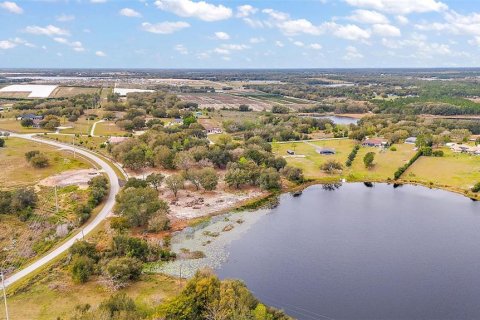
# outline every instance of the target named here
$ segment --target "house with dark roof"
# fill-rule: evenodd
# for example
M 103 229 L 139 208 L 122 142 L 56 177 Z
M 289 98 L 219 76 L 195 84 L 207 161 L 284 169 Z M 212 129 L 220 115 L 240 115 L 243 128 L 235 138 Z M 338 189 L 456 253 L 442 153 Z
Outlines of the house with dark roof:
M 318 154 L 325 155 L 332 155 L 336 154 L 336 153 L 335 149 L 329 148 L 317 148 L 316 151 Z

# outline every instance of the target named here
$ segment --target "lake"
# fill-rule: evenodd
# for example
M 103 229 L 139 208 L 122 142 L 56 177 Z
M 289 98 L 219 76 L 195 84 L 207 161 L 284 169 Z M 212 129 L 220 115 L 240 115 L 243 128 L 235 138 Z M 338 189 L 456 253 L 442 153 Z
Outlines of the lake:
M 299 198 L 288 194 L 282 195 L 278 207 L 264 214 L 238 237 L 228 244 L 228 259 L 216 270 L 221 278 L 238 278 L 243 280 L 259 299 L 267 304 L 283 309 L 292 316 L 299 319 L 480 319 L 480 202 L 474 202 L 465 197 L 444 191 L 414 186 L 395 187 L 385 184 L 377 184 L 370 188 L 361 183 L 348 183 L 333 191 L 314 186 L 307 188 Z
M 347 125 L 352 124 L 357 124 L 359 119 L 351 117 L 343 116 L 339 116 L 333 115 L 335 116 L 316 116 L 313 118 L 322 119 L 328 119 L 332 120 L 335 124 Z

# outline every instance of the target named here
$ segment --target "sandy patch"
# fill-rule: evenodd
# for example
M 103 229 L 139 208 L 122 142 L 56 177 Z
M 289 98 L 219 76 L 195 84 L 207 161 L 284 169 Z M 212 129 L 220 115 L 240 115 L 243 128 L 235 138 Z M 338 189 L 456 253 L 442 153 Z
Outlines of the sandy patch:
M 221 190 L 218 190 L 210 192 L 200 192 L 188 190 L 180 190 L 176 201 L 169 191 L 165 191 L 161 198 L 167 201 L 170 207 L 170 211 L 169 218 L 174 220 L 179 219 L 191 219 L 206 216 L 231 209 L 236 207 L 247 200 L 261 196 L 264 193 L 259 190 L 255 189 L 251 189 L 247 190 L 242 190 L 234 193 Z
M 37 184 L 44 186 L 52 187 L 56 185 L 62 187 L 73 185 L 77 185 L 81 188 L 88 188 L 88 182 L 94 177 L 100 174 L 100 171 L 93 169 L 83 169 L 79 170 L 72 170 L 63 172 L 59 174 L 48 177 L 42 180 Z

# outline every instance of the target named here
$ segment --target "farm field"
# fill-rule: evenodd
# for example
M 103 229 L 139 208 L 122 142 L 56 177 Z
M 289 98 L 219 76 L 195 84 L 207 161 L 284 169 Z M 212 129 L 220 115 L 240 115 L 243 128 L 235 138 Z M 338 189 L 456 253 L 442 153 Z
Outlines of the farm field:
M 8 138 L 6 141 L 6 147 L 0 149 L 0 166 L 3 172 L 0 176 L 0 186 L 3 188 L 8 188 L 24 186 L 30 186 L 47 177 L 67 170 L 77 169 L 90 168 L 91 166 L 79 158 L 74 159 L 71 153 L 59 150 L 41 143 L 33 142 L 17 138 Z M 25 158 L 25 153 L 33 150 L 37 150 L 44 153 L 48 157 L 50 165 L 45 168 L 34 168 L 29 164 Z
M 49 97 L 52 98 L 66 98 L 71 97 L 82 94 L 92 94 L 99 93 L 100 89 L 99 88 L 89 87 L 58 87 L 53 91 Z
M 352 164 L 347 180 L 352 181 L 383 181 L 389 178 L 393 178 L 395 171 L 411 159 L 415 153 L 414 146 L 409 144 L 395 144 L 394 146 L 398 151 L 392 151 L 389 149 L 383 150 L 373 147 L 361 147 L 358 152 L 356 157 Z M 366 168 L 363 161 L 364 156 L 369 152 L 374 152 L 375 154 L 374 166 L 370 169 Z
M 216 109 L 227 108 L 237 108 L 243 104 L 250 106 L 250 108 L 256 111 L 260 111 L 267 110 L 271 108 L 271 103 L 261 101 L 252 99 L 247 97 L 238 96 L 230 94 L 222 93 L 193 93 L 185 94 L 183 93 L 178 95 L 182 100 L 192 102 L 198 103 L 199 107 L 204 108 L 212 108 Z
M 427 185 L 431 183 L 442 186 L 449 186 L 454 187 L 457 191 L 468 190 L 476 183 L 480 180 L 480 157 L 456 153 L 447 148 L 443 148 L 445 155 L 444 157 L 421 157 L 402 175 L 401 179 L 405 181 L 415 182 L 419 182 Z
M 96 124 L 94 134 L 98 136 L 122 136 L 126 134 L 127 134 L 127 132 L 123 130 L 114 123 L 116 122 L 110 121 L 106 121 L 104 122 L 100 122 Z

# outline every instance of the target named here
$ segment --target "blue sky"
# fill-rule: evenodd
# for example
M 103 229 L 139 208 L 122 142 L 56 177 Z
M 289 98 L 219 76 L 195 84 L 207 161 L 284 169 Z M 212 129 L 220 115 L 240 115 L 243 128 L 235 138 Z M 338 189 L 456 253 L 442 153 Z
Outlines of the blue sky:
M 75 68 L 87 67 L 104 68 L 293 68 L 382 67 L 480 67 L 480 7 L 477 0 L 280 0 L 273 1 L 251 0 L 240 1 L 154 0 L 56 0 L 0 1 L 0 67 Z

